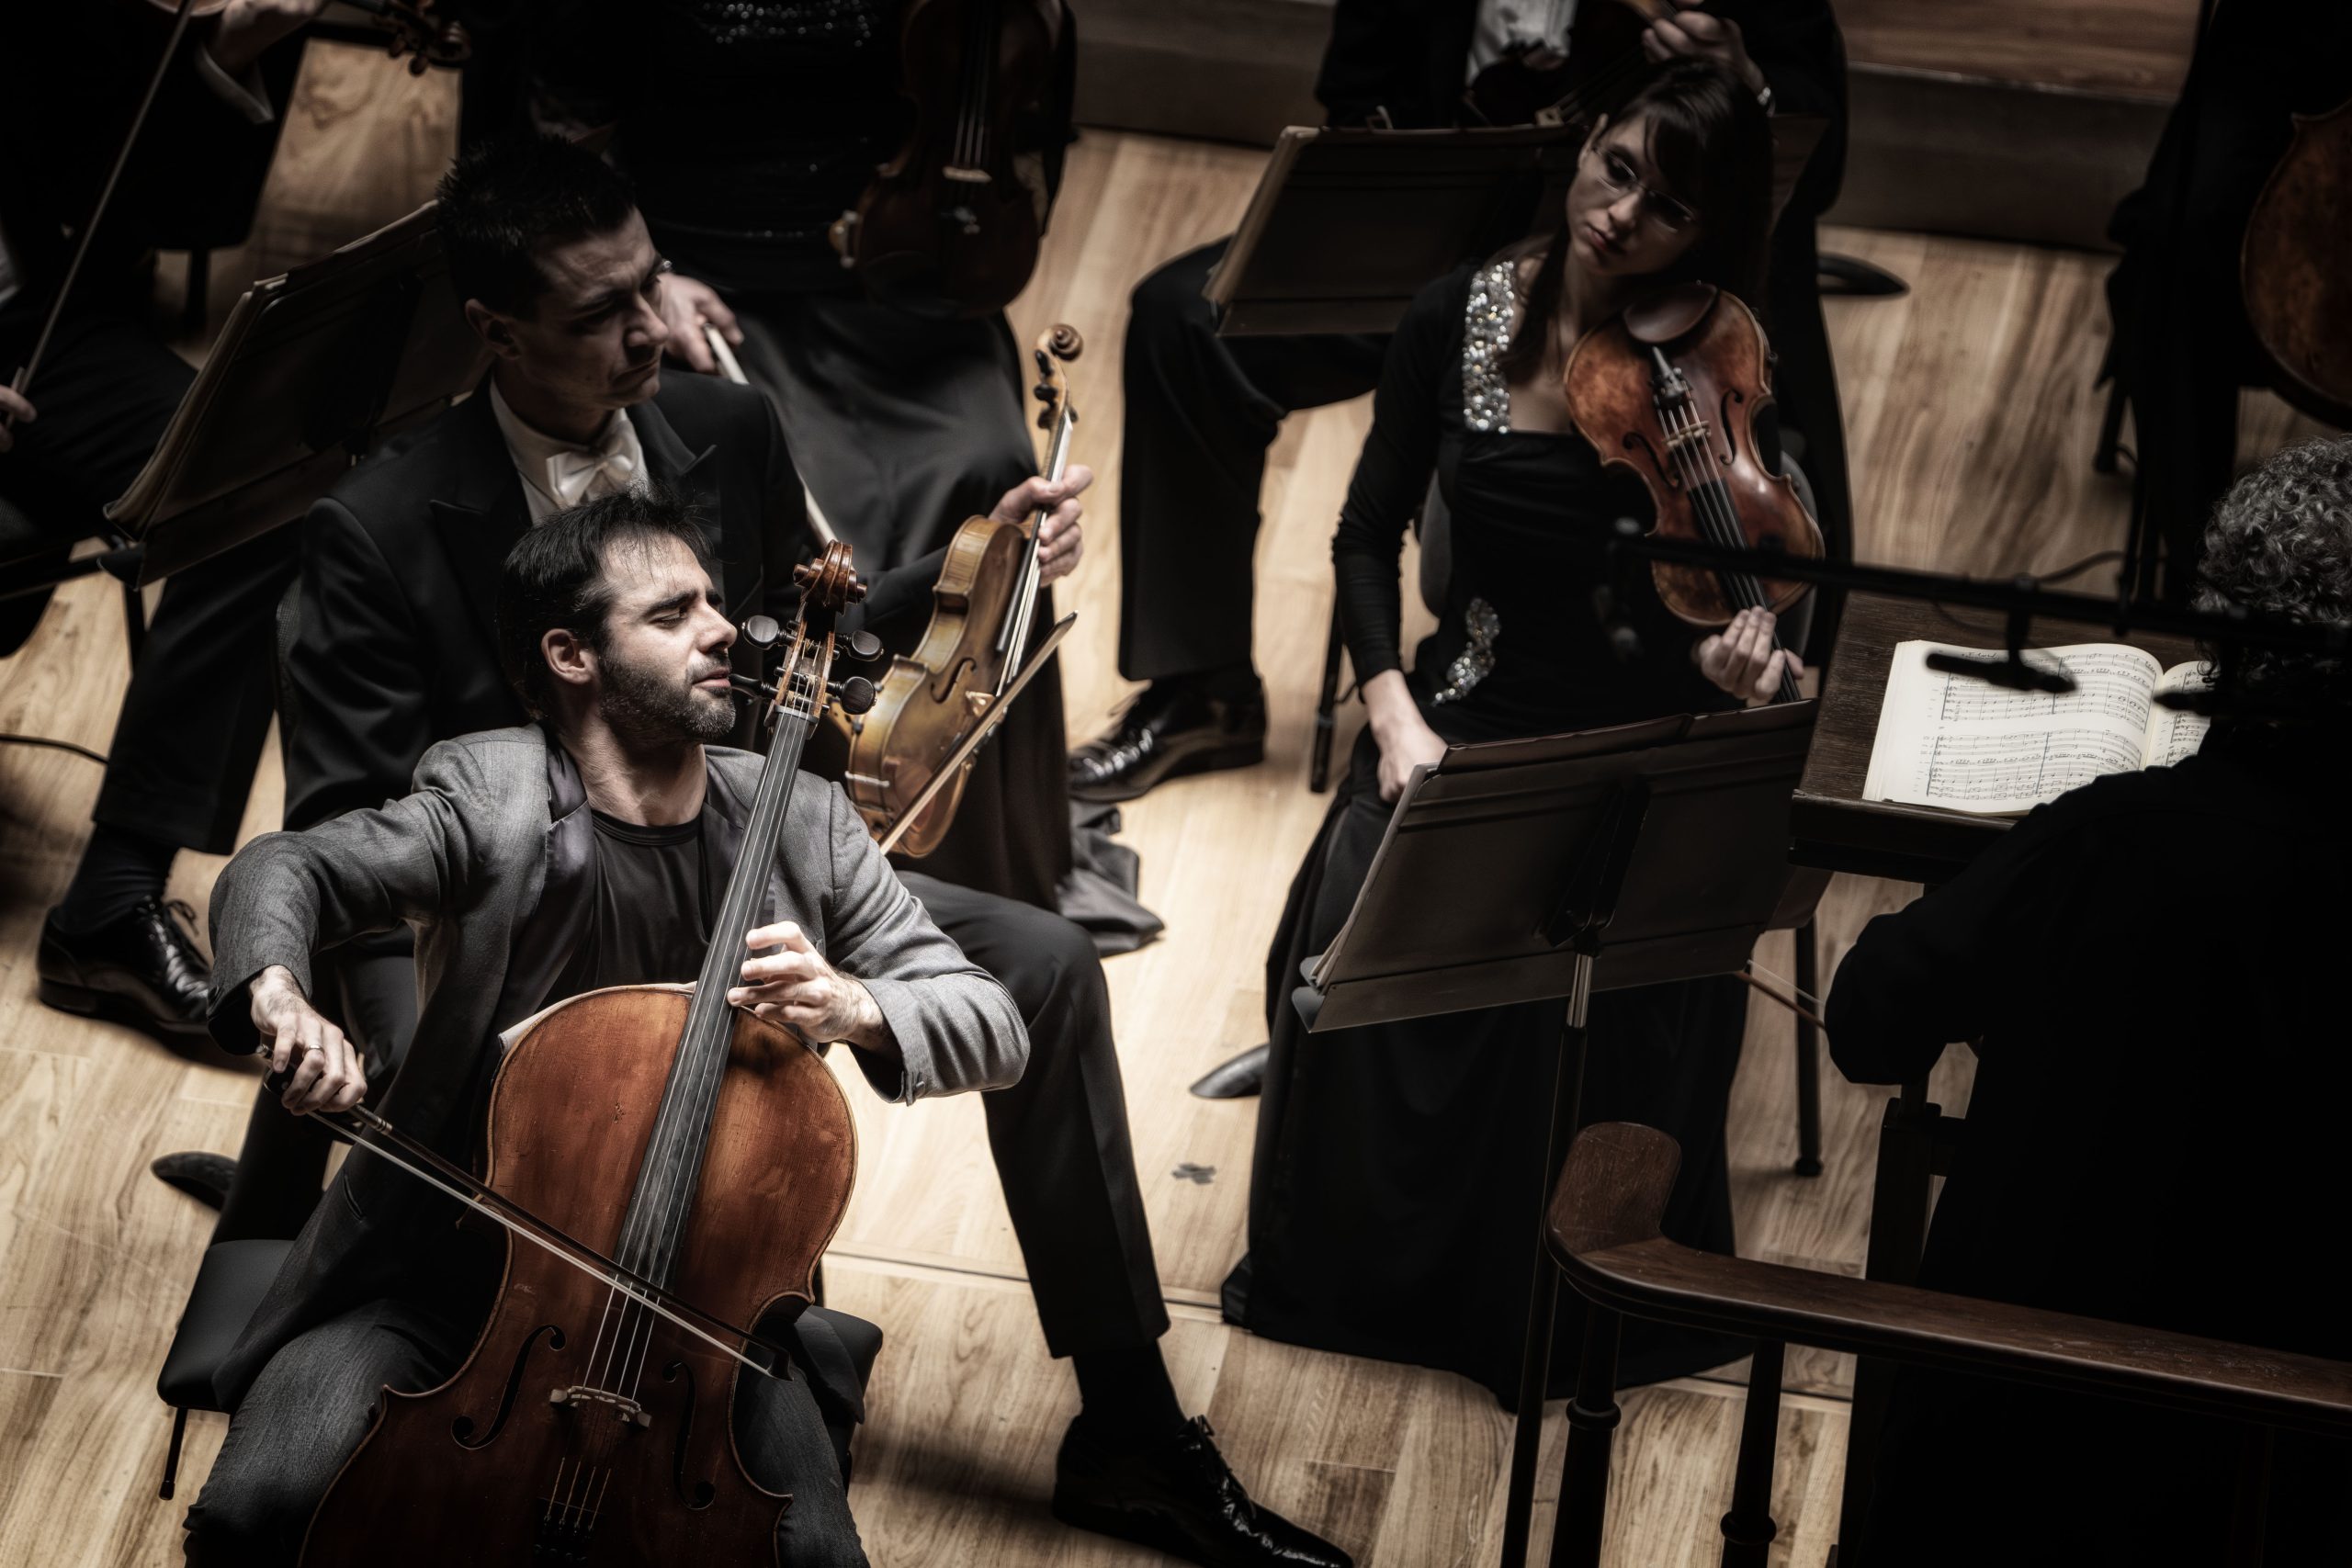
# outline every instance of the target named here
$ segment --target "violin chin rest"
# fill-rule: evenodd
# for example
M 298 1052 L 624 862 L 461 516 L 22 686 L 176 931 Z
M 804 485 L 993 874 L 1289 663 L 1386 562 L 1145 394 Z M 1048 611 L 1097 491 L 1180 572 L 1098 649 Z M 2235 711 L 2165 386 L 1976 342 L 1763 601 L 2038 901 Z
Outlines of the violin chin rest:
M 1678 284 L 1649 296 L 1624 310 L 1623 319 L 1629 336 L 1641 344 L 1663 345 L 1685 335 L 1697 327 L 1713 307 L 1719 291 L 1713 285 L 1695 281 Z

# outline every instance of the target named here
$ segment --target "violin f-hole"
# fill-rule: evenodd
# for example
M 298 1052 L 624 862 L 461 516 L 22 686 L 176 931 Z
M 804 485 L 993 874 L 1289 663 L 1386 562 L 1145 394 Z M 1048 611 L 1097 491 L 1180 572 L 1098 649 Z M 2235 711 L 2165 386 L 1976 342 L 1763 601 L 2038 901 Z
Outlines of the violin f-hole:
M 1622 438 L 1624 450 L 1640 454 L 1647 459 L 1650 470 L 1657 476 L 1657 481 L 1674 489 L 1682 489 L 1680 480 L 1664 457 L 1650 442 L 1643 431 L 1629 431 Z

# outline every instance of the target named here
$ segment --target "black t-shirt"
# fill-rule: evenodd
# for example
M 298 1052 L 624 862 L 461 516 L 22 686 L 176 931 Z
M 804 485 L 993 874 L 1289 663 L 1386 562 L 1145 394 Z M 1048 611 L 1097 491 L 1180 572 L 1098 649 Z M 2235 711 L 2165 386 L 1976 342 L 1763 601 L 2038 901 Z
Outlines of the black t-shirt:
M 606 987 L 658 983 L 691 983 L 698 977 L 707 947 L 717 882 L 701 829 L 700 818 L 674 826 L 637 826 L 592 810 L 595 832 L 587 898 L 592 906 L 586 933 L 550 994 L 552 1000 Z

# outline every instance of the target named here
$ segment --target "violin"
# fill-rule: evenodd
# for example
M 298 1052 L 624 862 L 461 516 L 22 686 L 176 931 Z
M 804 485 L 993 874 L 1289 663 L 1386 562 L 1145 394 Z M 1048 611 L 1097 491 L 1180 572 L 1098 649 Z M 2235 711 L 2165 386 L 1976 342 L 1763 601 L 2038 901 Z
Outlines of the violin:
M 2343 276 L 2343 258 L 2352 247 L 2352 212 L 2343 197 L 2352 186 L 2352 100 L 2321 116 L 2295 116 L 2292 141 L 2267 179 L 2250 218 L 2241 250 L 2241 284 L 2247 317 L 2257 342 L 2275 367 L 2271 382 L 2284 399 L 2301 412 L 2335 427 L 2352 429 L 2352 284 Z
M 642 985 L 588 992 L 541 1013 L 505 1054 L 491 1092 L 484 1175 L 477 1181 L 362 1110 L 327 1122 L 536 1245 L 513 1248 L 489 1321 L 465 1365 L 443 1386 L 416 1395 L 386 1391 L 374 1427 L 320 1504 L 302 1554 L 312 1564 L 773 1562 L 776 1524 L 790 1500 L 750 1478 L 735 1454 L 730 1416 L 739 1378 L 783 1374 L 778 1350 L 743 1328 L 780 1303 L 813 1299 L 813 1271 L 843 1213 L 854 1179 L 856 1138 L 845 1096 L 818 1055 L 794 1034 L 726 1001 L 765 898 L 805 742 L 830 700 L 852 701 L 861 679 L 832 680 L 833 623 L 864 593 L 840 542 L 797 572 L 805 594 L 774 686 L 741 680 L 773 698 L 774 731 L 742 843 L 694 992 Z
M 1753 421 L 1771 400 L 1771 354 L 1754 313 L 1736 297 L 1705 284 L 1666 289 L 1578 339 L 1563 369 L 1563 389 L 1573 420 L 1609 466 L 1627 468 L 1642 479 L 1655 505 L 1654 531 L 1668 537 L 1816 559 L 1825 552 L 1821 533 L 1788 479 L 1766 466 L 1757 450 Z M 1666 608 L 1693 626 L 1722 627 L 1743 609 L 1764 608 L 1779 615 L 1804 595 L 1806 584 L 1735 570 L 1694 568 L 1658 561 L 1652 565 L 1654 582 Z M 1777 701 L 1801 700 L 1794 677 L 1782 666 Z
M 847 752 L 842 777 L 847 795 L 876 835 L 912 857 L 935 850 L 955 818 L 971 762 L 964 754 L 952 783 L 922 799 L 972 731 L 1007 701 L 1028 651 L 1042 586 L 1039 556 L 1045 512 L 1041 509 L 1023 524 L 975 516 L 958 527 L 934 587 L 933 615 L 913 655 L 894 657 L 879 682 L 871 711 L 845 716 Z M 1062 367 L 1083 351 L 1080 334 L 1066 324 L 1042 333 L 1033 351 L 1038 375 L 1039 426 L 1049 435 L 1043 473 L 1056 482 L 1066 473 L 1076 414 Z
M 1018 141 L 1019 125 L 1041 104 L 1050 83 L 1065 15 L 1060 0 L 909 0 L 900 27 L 901 91 L 916 110 L 909 138 L 830 234 L 844 266 L 856 270 L 871 293 L 899 302 L 945 306 L 960 315 L 983 316 L 999 310 L 1019 294 L 1035 268 L 1046 210 L 1043 167 Z

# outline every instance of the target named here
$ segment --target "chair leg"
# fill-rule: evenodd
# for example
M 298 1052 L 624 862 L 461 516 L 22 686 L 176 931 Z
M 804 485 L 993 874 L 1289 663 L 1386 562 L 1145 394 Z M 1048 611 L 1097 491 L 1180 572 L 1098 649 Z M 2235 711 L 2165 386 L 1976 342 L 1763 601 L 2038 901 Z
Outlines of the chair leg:
M 1770 1512 L 1785 1346 L 1779 1342 L 1760 1341 L 1752 1355 L 1731 1509 L 1720 1522 L 1725 1543 L 1721 1559 L 1723 1568 L 1764 1568 L 1778 1528 Z
M 209 321 L 209 250 L 195 249 L 188 253 L 187 281 L 181 323 L 182 335 L 191 338 L 200 337 Z
M 2268 1427 L 2249 1427 L 2245 1430 L 2233 1500 L 2231 1531 L 2225 1568 L 2262 1568 L 2266 1554 L 2267 1516 L 2276 1431 Z
M 123 581 L 120 585 L 122 594 L 129 662 L 135 670 L 143 653 L 147 626 L 144 601 L 141 590 L 134 581 Z
M 1614 1398 L 1622 1319 L 1617 1314 L 1590 1303 L 1577 1388 L 1566 1412 L 1568 1427 L 1550 1561 L 1551 1568 L 1600 1568 L 1613 1433 L 1623 1415 Z
M 1795 1020 L 1797 1109 L 1799 1149 L 1793 1170 L 1801 1177 L 1819 1177 L 1824 1169 L 1821 1155 L 1819 1045 L 1815 1027 L 1801 1016 Z M 1821 996 L 1817 977 L 1817 939 L 1814 924 L 1810 919 L 1794 932 L 1794 982 L 1801 1001 Z
M 170 1500 L 175 1496 L 176 1472 L 180 1460 L 188 1410 L 185 1407 L 175 1406 L 173 1413 L 173 1426 L 159 1495 L 162 1500 Z
M 1336 603 L 1332 610 L 1328 637 L 1326 663 L 1323 670 L 1311 748 L 1309 787 L 1311 792 L 1320 794 L 1329 786 L 1344 639 L 1341 618 Z
M 2105 476 L 2117 473 L 2120 433 L 2127 400 L 2121 378 L 2111 378 L 2093 462 L 2094 470 Z

